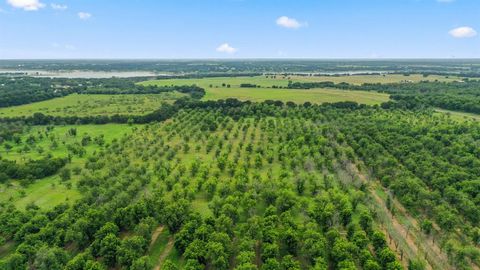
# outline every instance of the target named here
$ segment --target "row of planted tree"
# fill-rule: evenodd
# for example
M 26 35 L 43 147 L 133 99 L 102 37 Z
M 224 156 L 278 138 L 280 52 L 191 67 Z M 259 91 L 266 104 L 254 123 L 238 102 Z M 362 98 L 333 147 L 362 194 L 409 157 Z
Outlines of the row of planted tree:
M 450 256 L 450 264 L 459 269 L 468 269 L 479 262 L 479 193 L 476 166 L 480 157 L 478 151 L 478 124 L 469 122 L 459 123 L 424 112 L 411 112 L 359 106 L 353 103 L 295 106 L 276 102 L 252 103 L 229 100 L 218 102 L 187 102 L 178 104 L 172 118 L 163 123 L 146 125 L 88 157 L 75 186 L 83 195 L 78 201 L 58 206 L 48 211 L 31 206 L 25 211 L 16 209 L 8 203 L 2 205 L 0 231 L 5 243 L 13 244 L 16 249 L 1 264 L 4 269 L 104 269 L 116 267 L 127 269 L 147 269 L 157 264 L 157 258 L 149 257 L 150 237 L 157 226 L 166 226 L 173 237 L 178 257 L 160 263 L 163 269 L 402 269 L 409 263 L 401 263 L 402 255 L 393 251 L 371 205 L 366 183 L 341 181 L 339 167 L 347 163 L 364 163 L 373 175 L 420 220 L 428 220 L 438 232 L 439 241 Z M 422 269 L 422 262 L 409 257 L 412 269 Z M 209 208 L 200 210 L 195 206 L 206 202 Z

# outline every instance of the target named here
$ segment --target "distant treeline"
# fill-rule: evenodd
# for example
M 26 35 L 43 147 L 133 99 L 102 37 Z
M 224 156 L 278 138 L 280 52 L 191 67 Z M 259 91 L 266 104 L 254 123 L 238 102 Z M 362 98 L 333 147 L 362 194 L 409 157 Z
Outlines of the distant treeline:
M 74 125 L 97 124 L 117 123 L 120 124 L 141 124 L 159 121 L 164 121 L 176 113 L 176 106 L 164 103 L 158 110 L 145 115 L 119 115 L 119 114 L 108 116 L 110 115 L 84 116 L 57 116 L 45 115 L 42 113 L 35 113 L 31 116 L 25 117 L 26 116 L 18 117 L 10 117 L 0 118 L 0 123 L 13 123 L 22 122 L 28 125 Z
M 212 73 L 224 76 L 237 76 L 249 73 L 345 73 L 353 72 L 362 73 L 384 72 L 404 74 L 408 73 L 425 74 L 443 74 L 476 77 L 480 77 L 480 61 L 476 59 L 463 59 L 441 60 L 424 59 L 419 60 L 313 60 L 281 60 L 275 59 L 251 60 L 180 60 L 176 61 L 170 60 L 4 60 L 0 62 L 0 68 L 15 70 L 20 66 L 25 70 L 49 70 L 56 71 L 61 70 L 66 71 L 70 70 L 107 71 L 146 71 L 172 74 L 185 74 L 194 76 L 198 74 L 205 76 Z
M 77 82 L 65 80 L 53 81 L 49 79 L 24 77 L 18 78 L 0 77 L 0 107 L 6 107 L 19 105 L 41 101 L 60 97 L 80 91 L 82 88 Z
M 288 87 L 290 89 L 303 89 L 324 88 L 332 88 L 347 89 L 351 89 L 357 86 L 346 83 L 336 83 L 328 81 L 323 81 L 325 82 L 289 82 Z
M 135 84 L 138 79 L 110 78 L 111 79 L 85 79 L 47 78 L 19 77 L 0 77 L 0 107 L 8 107 L 37 102 L 65 96 L 73 93 L 84 94 L 155 94 L 176 91 L 188 94 L 195 99 L 201 99 L 205 94 L 204 89 L 196 86 L 144 86 Z
M 176 91 L 186 94 L 190 95 L 193 99 L 198 99 L 202 98 L 205 94 L 205 90 L 204 89 L 194 85 L 190 86 L 163 86 L 165 87 L 151 86 L 135 85 L 128 88 L 109 88 L 101 87 L 89 88 L 78 93 L 81 94 L 108 94 L 112 95 L 133 94 L 157 94 Z
M 240 87 L 243 88 L 255 88 L 259 87 L 255 84 L 247 83 L 244 83 L 240 84 Z
M 0 125 L 0 144 L 5 141 L 11 140 L 15 137 L 14 136 L 23 132 L 24 126 L 22 122 L 11 122 L 13 123 L 4 124 Z
M 265 75 L 263 73 L 259 72 L 238 72 L 234 73 L 216 72 L 211 72 L 209 73 L 197 73 L 178 75 L 162 75 L 156 76 L 157 81 L 158 80 L 179 79 L 200 79 L 205 78 L 226 77 L 252 77 Z

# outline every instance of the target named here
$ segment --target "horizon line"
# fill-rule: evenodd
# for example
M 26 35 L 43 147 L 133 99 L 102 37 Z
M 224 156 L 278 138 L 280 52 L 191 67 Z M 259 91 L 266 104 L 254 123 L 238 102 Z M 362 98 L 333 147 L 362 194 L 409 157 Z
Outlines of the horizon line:
M 299 57 L 285 58 L 263 57 L 253 57 L 251 58 L 0 58 L 0 61 L 70 61 L 77 61 L 81 60 L 86 61 L 107 60 L 114 61 L 244 61 L 261 60 L 259 61 L 268 60 L 278 60 L 283 61 L 293 60 L 316 61 L 355 60 L 374 61 L 397 60 L 480 60 L 480 57 L 464 58 L 449 58 L 437 57 L 433 58 L 411 57 L 372 58 L 361 58 L 363 57 L 355 58 L 356 57 L 348 58 L 319 58 Z

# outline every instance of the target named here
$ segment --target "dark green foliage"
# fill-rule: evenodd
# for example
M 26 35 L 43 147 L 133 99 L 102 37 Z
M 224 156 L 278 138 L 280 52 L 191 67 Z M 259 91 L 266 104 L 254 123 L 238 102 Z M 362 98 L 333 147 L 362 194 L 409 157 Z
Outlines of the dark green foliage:
M 44 158 L 46 159 L 35 160 L 31 160 L 23 164 L 20 164 L 13 161 L 5 160 L 0 160 L 0 172 L 3 172 L 3 177 L 7 176 L 14 179 L 25 179 L 29 178 L 38 179 L 46 177 L 55 174 L 61 168 L 66 164 L 67 160 L 60 158 Z
M 410 112 L 362 106 L 354 103 L 296 106 L 273 102 L 253 103 L 231 100 L 202 102 L 181 100 L 148 120 L 171 119 L 163 123 L 139 126 L 138 130 L 111 144 L 96 138 L 88 144 L 105 145 L 100 150 L 85 158 L 85 165 L 75 182 L 83 197 L 49 211 L 32 207 L 18 212 L 11 204 L 0 205 L 0 233 L 6 242 L 15 242 L 16 251 L 3 259 L 1 266 L 7 269 L 24 268 L 28 265 L 58 267 L 68 269 L 104 269 L 111 267 L 138 269 L 149 267 L 149 243 L 155 227 L 164 226 L 162 236 L 174 241 L 175 254 L 181 255 L 183 266 L 167 260 L 162 269 L 373 269 L 402 269 L 397 254 L 389 248 L 390 235 L 385 235 L 378 222 L 379 214 L 373 210 L 368 183 L 361 182 L 355 173 L 347 170 L 356 162 L 372 174 L 372 180 L 382 184 L 392 193 L 391 206 L 394 197 L 425 222 L 419 223 L 424 232 L 433 231 L 434 223 L 440 226 L 439 232 L 453 239 L 445 244 L 454 265 L 466 264 L 476 258 L 474 243 L 478 243 L 478 192 L 477 188 L 479 126 L 475 123 L 455 123 L 425 112 Z M 463 229 L 466 235 L 458 243 L 456 236 Z M 18 164 L 1 161 L 5 169 Z M 411 267 L 419 268 L 414 261 Z

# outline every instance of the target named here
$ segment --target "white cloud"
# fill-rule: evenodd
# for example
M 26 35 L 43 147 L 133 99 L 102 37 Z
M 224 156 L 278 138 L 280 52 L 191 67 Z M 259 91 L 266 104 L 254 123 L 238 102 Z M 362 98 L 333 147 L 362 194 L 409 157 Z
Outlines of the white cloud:
M 294 18 L 290 18 L 286 16 L 281 16 L 276 20 L 276 24 L 282 27 L 293 29 L 297 29 L 301 27 L 307 26 L 307 23 L 301 23 L 295 19 Z
M 85 12 L 79 12 L 78 15 L 79 18 L 83 20 L 87 20 L 91 18 L 93 16 L 89 13 Z
M 35 11 L 40 9 L 41 8 L 45 7 L 45 4 L 42 3 L 38 0 L 7 0 L 7 3 L 13 7 L 15 8 L 19 8 L 23 9 L 27 11 Z
M 225 44 L 222 44 L 216 49 L 218 53 L 219 52 L 231 54 L 237 53 L 236 52 L 239 50 L 231 46 L 227 43 L 223 43 Z
M 471 38 L 477 36 L 477 31 L 471 27 L 465 26 L 461 27 L 459 27 L 451 30 L 449 33 L 452 37 L 457 38 Z
M 65 10 L 69 7 L 66 5 L 51 3 L 51 8 L 57 10 Z

